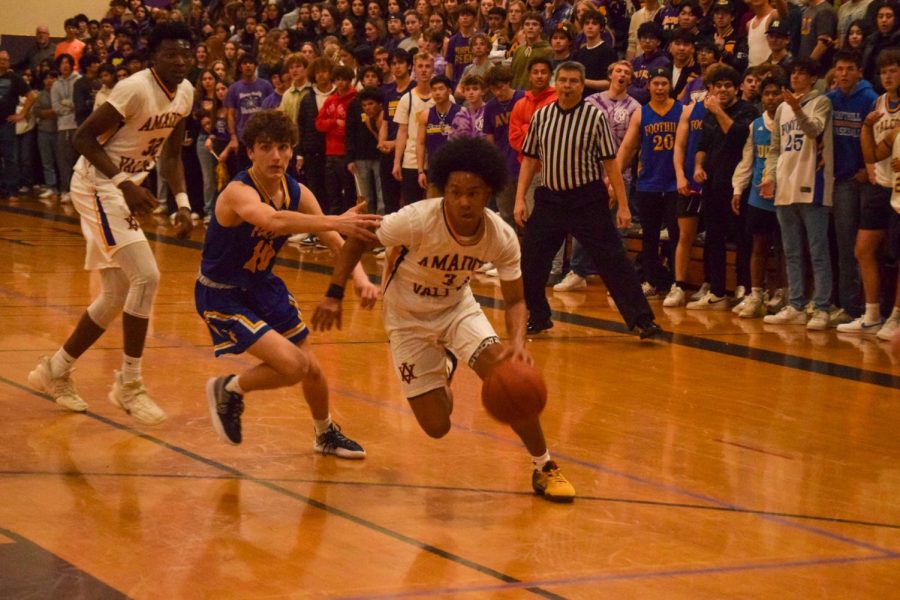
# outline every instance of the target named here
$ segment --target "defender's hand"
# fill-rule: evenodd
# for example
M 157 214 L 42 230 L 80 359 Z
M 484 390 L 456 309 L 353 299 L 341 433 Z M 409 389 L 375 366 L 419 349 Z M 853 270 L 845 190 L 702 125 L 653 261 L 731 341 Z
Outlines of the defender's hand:
M 333 325 L 340 330 L 341 328 L 342 304 L 340 300 L 332 298 L 324 297 L 315 310 L 312 319 L 312 326 L 315 331 L 325 331 L 330 330 Z
M 179 208 L 174 216 L 174 222 L 176 237 L 183 239 L 189 236 L 193 228 L 193 221 L 192 221 L 190 209 L 186 208 Z

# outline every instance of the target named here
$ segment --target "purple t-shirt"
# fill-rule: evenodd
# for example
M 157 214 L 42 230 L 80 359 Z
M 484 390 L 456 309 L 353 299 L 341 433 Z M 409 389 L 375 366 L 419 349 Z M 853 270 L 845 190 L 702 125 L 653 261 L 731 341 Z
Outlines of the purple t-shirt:
M 249 84 L 240 79 L 229 87 L 224 104 L 226 108 L 236 109 L 236 133 L 240 136 L 246 123 L 254 113 L 262 110 L 263 100 L 274 93 L 274 89 L 268 81 L 258 78 Z
M 487 102 L 484 107 L 483 124 L 483 133 L 493 135 L 495 144 L 505 158 L 510 175 L 514 181 L 518 176 L 520 165 L 518 161 L 518 152 L 509 145 L 509 120 L 513 107 L 526 93 L 522 90 L 516 90 L 510 100 L 502 102 L 496 97 Z
M 462 33 L 456 33 L 450 37 L 447 47 L 446 58 L 446 63 L 452 66 L 452 74 L 453 90 L 458 85 L 465 67 L 472 63 L 473 58 L 470 46 L 470 37 L 463 36 Z M 436 74 L 442 74 L 444 71 L 438 72 L 436 68 Z
M 262 107 L 264 109 L 276 109 L 280 106 L 282 99 L 282 94 L 276 93 L 278 92 L 274 92 L 263 100 Z

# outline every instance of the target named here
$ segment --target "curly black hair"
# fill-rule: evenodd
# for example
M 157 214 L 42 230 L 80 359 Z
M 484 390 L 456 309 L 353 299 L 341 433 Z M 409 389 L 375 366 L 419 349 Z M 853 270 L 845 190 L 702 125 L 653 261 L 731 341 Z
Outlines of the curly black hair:
M 154 53 L 162 42 L 166 40 L 182 40 L 186 41 L 193 46 L 193 37 L 190 29 L 184 22 L 167 22 L 155 26 L 152 30 L 149 37 L 147 46 L 150 53 Z
M 509 176 L 505 161 L 496 147 L 484 138 L 462 137 L 443 144 L 430 162 L 430 179 L 440 192 L 443 191 L 451 174 L 455 172 L 465 172 L 473 174 L 482 179 L 495 194 L 500 193 L 507 184 Z

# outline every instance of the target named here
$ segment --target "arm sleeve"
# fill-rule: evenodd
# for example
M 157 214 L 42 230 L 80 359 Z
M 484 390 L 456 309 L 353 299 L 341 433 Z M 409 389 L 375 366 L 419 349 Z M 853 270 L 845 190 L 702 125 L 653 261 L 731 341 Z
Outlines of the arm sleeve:
M 817 138 L 824 130 L 832 108 L 830 100 L 824 96 L 820 96 L 801 106 L 797 113 L 797 119 L 800 129 L 810 138 Z
M 496 223 L 498 231 L 498 246 L 499 251 L 496 258 L 492 261 L 497 268 L 498 272 L 498 278 L 502 281 L 513 281 L 521 277 L 521 268 L 520 245 L 514 230 L 508 225 L 502 222 Z
M 315 120 L 315 127 L 319 132 L 326 133 L 336 126 L 336 120 L 329 117 L 330 113 L 329 109 L 332 103 L 328 102 L 332 99 L 328 98 L 322 108 L 318 113 Z
M 522 146 L 527 130 L 527 123 L 525 123 L 523 114 L 524 108 L 523 103 L 524 99 L 520 99 L 514 106 L 511 112 L 508 130 L 509 145 L 519 153 L 522 153 Z
M 749 105 L 744 107 L 741 111 L 734 115 L 732 126 L 725 135 L 726 143 L 731 147 L 736 147 L 744 144 L 751 124 L 758 116 L 756 109 Z
M 745 141 L 742 153 L 742 158 L 733 175 L 732 179 L 733 195 L 739 195 L 747 188 L 752 176 L 752 169 L 754 157 L 753 148 L 752 131 Z
M 393 120 L 396 125 L 408 124 L 411 111 L 410 105 L 411 99 L 411 93 L 405 93 L 398 102 Z

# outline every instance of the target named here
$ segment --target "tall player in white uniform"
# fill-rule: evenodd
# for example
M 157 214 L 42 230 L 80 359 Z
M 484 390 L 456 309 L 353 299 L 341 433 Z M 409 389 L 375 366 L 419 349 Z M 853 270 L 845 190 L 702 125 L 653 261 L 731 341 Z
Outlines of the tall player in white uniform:
M 422 429 L 430 436 L 438 439 L 450 432 L 453 401 L 449 383 L 457 357 L 466 362 L 484 381 L 499 361 L 509 359 L 533 362 L 526 348 L 526 316 L 518 240 L 512 228 L 495 213 L 485 208 L 490 199 L 503 190 L 508 176 L 504 161 L 494 146 L 483 139 L 463 138 L 446 143 L 431 163 L 431 180 L 445 196 L 417 202 L 385 217 L 376 233 L 380 244 L 390 249 L 383 285 L 383 315 L 393 358 L 408 401 Z M 533 458 L 532 484 L 535 491 L 553 502 L 571 502 L 576 492 L 550 457 L 538 417 L 512 426 Z M 324 330 L 341 326 L 341 300 L 346 282 L 365 249 L 365 242 L 348 239 L 339 255 L 326 298 L 319 304 L 311 321 L 315 329 Z M 503 345 L 475 299 L 468 283 L 475 271 L 489 261 L 498 269 L 502 296 L 506 305 L 505 316 L 509 345 Z
M 171 187 L 179 207 L 176 217 L 176 231 L 181 237 L 190 233 L 191 223 L 180 150 L 185 133 L 185 118 L 192 109 L 193 87 L 185 79 L 192 66 L 191 32 L 184 23 L 169 23 L 154 27 L 148 43 L 154 65 L 118 83 L 106 103 L 97 109 L 78 129 L 73 144 L 80 154 L 71 183 L 72 202 L 79 213 L 87 247 L 85 268 L 100 271 L 101 293 L 88 308 L 63 346 L 51 357 L 43 357 L 28 377 L 30 385 L 51 395 L 57 403 L 73 411 L 84 412 L 88 406 L 78 394 L 71 379 L 72 365 L 104 332 L 120 311 L 123 316 L 124 359 L 121 372 L 117 372 L 108 398 L 143 424 L 154 425 L 164 420 L 166 415 L 147 394 L 141 376 L 141 360 L 153 301 L 159 281 L 159 271 L 148 242 L 134 215 L 150 212 L 158 203 L 148 190 L 139 186 L 159 160 L 159 171 Z

